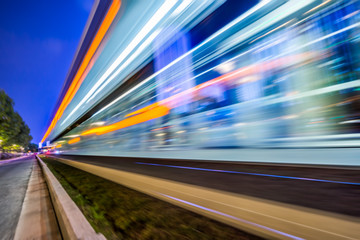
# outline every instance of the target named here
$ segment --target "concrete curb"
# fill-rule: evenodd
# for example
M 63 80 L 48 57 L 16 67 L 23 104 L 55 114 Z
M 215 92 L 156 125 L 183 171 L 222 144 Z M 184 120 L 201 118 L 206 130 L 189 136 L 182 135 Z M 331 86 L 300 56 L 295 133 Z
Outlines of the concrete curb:
M 55 211 L 52 204 L 48 188 L 42 171 L 40 165 L 36 159 L 32 158 L 33 164 L 31 173 L 29 179 L 27 188 L 20 215 L 13 240 L 36 239 L 45 239 L 60 240 L 62 239 L 59 227 L 56 218 Z
M 48 186 L 51 198 L 56 214 L 60 227 L 61 232 L 64 239 L 103 240 L 106 239 L 102 234 L 97 234 L 80 210 L 72 200 L 63 188 L 59 182 L 48 168 L 44 162 L 36 155 L 44 174 L 44 176 Z

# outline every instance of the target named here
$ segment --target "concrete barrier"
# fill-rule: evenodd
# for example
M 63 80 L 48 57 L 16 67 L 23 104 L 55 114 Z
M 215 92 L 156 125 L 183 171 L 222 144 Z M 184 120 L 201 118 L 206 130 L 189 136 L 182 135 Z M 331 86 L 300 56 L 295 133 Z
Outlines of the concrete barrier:
M 37 156 L 36 156 L 42 168 L 49 190 L 51 198 L 56 214 L 60 227 L 61 232 L 64 239 L 98 240 L 102 240 L 106 239 L 103 235 L 95 232 L 95 231 L 85 217 L 77 206 L 72 200 L 52 173 L 43 161 Z

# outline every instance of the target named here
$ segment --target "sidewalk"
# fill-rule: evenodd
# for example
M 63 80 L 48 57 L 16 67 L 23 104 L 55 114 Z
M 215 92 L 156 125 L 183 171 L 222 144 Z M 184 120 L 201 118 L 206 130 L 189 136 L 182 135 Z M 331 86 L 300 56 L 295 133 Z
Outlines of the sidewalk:
M 25 239 L 62 239 L 54 211 L 49 194 L 49 192 L 40 167 L 38 161 L 34 161 L 33 169 L 30 177 L 28 186 L 22 208 L 14 239 L 24 240 Z

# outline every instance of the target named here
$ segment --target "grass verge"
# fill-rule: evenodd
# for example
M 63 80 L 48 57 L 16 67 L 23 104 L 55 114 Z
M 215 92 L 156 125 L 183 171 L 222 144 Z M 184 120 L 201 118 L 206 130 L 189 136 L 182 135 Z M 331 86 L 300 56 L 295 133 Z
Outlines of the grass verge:
M 215 239 L 262 239 L 205 217 L 136 191 L 86 172 L 62 163 L 50 157 L 41 156 L 42 159 L 62 185 L 72 199 L 80 209 L 93 227 L 95 231 L 100 232 L 108 239 Z

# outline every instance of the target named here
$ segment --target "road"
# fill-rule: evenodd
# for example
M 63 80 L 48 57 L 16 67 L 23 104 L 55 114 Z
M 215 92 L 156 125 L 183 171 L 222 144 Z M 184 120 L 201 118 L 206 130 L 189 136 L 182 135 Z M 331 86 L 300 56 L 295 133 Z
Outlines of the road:
M 213 162 L 161 159 L 132 158 L 110 157 L 82 156 L 67 156 L 63 155 L 60 157 L 64 158 L 116 169 L 170 180 L 204 187 L 229 192 L 290 204 L 357 217 L 360 217 L 360 205 L 357 203 L 360 195 L 360 170 L 357 168 L 343 167 L 333 167 L 302 165 L 264 164 L 249 163 Z
M 71 156 L 74 160 L 59 159 L 59 161 L 144 193 L 204 215 L 233 226 L 266 238 L 285 239 L 359 239 L 360 229 L 358 214 L 359 178 L 358 170 L 346 168 L 317 168 L 306 166 L 291 166 L 244 164 L 229 164 L 209 162 L 182 161 L 151 159 L 137 159 L 94 157 L 77 157 Z
M 4 240 L 13 239 L 20 214 L 28 183 L 29 179 L 32 169 L 34 161 L 35 161 L 33 156 L 11 162 L 11 161 L 0 165 L 0 233 L 0 239 Z

